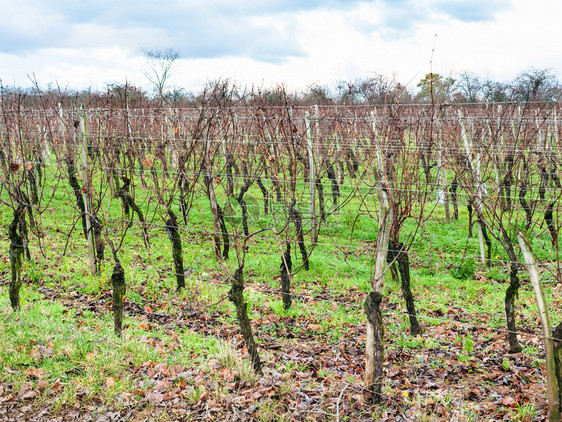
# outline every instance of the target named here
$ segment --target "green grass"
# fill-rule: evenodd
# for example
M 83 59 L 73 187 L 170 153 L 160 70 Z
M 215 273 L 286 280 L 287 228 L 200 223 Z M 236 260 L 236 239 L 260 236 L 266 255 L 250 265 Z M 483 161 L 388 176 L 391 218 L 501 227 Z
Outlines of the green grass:
M 13 313 L 8 304 L 6 283 L 0 303 L 0 381 L 11 384 L 16 394 L 26 382 L 42 393 L 40 399 L 52 403 L 51 387 L 63 383 L 54 403 L 55 409 L 75 404 L 77 397 L 111 403 L 124 393 L 151 388 L 146 378 L 131 370 L 149 362 L 194 369 L 208 365 L 211 373 L 215 362 L 253 384 L 256 380 L 236 336 L 236 316 L 232 305 L 225 299 L 230 288 L 228 277 L 238 265 L 237 250 L 233 247 L 229 261 L 216 261 L 208 232 L 212 230 L 208 199 L 201 194 L 195 197 L 188 221 L 181 229 L 187 289 L 176 294 L 170 245 L 163 226 L 164 222 L 148 190 L 138 188 L 134 193 L 149 223 L 150 249 L 145 249 L 138 220 L 128 229 L 118 256 L 125 269 L 128 302 L 174 317 L 193 311 L 208 313 L 230 328 L 228 343 L 218 334 L 199 332 L 147 321 L 143 315 L 127 315 L 123 339 L 114 336 L 109 305 L 110 279 L 113 265 L 109 258 L 102 263 L 99 274 L 93 277 L 88 270 L 87 249 L 79 221 L 70 237 L 66 238 L 76 217 L 72 194 L 62 179 L 53 176 L 45 190 L 53 198 L 39 220 L 44 238 L 31 237 L 32 262 L 24 261 L 21 313 Z M 293 373 L 306 371 L 306 367 L 275 361 L 265 348 L 272 343 L 283 342 L 283 348 L 327 346 L 335 347 L 345 339 L 363 348 L 365 317 L 361 304 L 369 290 L 378 226 L 374 219 L 365 214 L 359 199 L 354 197 L 346 208 L 330 216 L 321 227 L 319 241 L 311 255 L 310 271 L 301 270 L 291 278 L 295 296 L 291 310 L 285 311 L 278 293 L 281 248 L 286 236 L 293 239 L 295 227 L 291 224 L 276 238 L 269 229 L 251 239 L 245 260 L 246 298 L 251 319 L 258 322 L 255 328 L 256 339 L 275 370 Z M 387 352 L 423 353 L 426 349 L 453 348 L 463 363 L 472 362 L 480 337 L 468 330 L 493 328 L 480 336 L 492 335 L 505 327 L 503 303 L 508 275 L 507 256 L 495 239 L 490 268 L 480 265 L 477 231 L 468 239 L 467 210 L 461 209 L 459 221 L 444 221 L 444 210 L 438 207 L 419 229 L 413 219 L 407 220 L 400 240 L 411 240 L 410 252 L 412 287 L 423 329 L 431 334 L 411 338 L 399 283 L 387 275 L 384 290 Z M 280 231 L 284 224 L 284 206 L 274 203 L 275 218 L 263 214 L 260 192 L 254 185 L 248 193 L 251 232 L 267 227 Z M 119 242 L 124 228 L 122 206 L 104 190 L 99 212 L 107 223 L 112 241 Z M 521 270 L 522 285 L 517 302 L 518 322 L 537 330 L 534 294 Z M 555 257 L 546 234 L 532 239 L 539 260 L 554 261 Z M 233 199 L 227 220 L 230 233 L 241 233 L 240 208 Z M 552 282 L 546 288 L 554 320 L 560 320 L 562 309 L 556 295 L 559 290 Z M 11 209 L 0 208 L 1 237 L 0 250 L 8 251 L 6 226 L 11 220 Z M 284 405 L 280 399 L 267 402 L 260 416 L 271 421 Z M 225 381 L 216 375 L 213 395 L 228 394 Z M 193 385 L 188 397 L 195 403 L 205 392 L 203 385 Z M 525 344 L 524 355 L 538 364 L 536 344 Z M 5 283 L 9 276 L 9 262 L 5 253 L 0 261 L 0 270 Z M 292 251 L 294 269 L 303 263 L 294 241 Z M 300 191 L 299 206 L 304 214 L 308 208 L 306 193 Z M 101 302 L 95 311 L 84 310 L 80 306 L 93 301 Z M 532 415 L 536 408 L 521 406 L 518 415 Z M 428 365 L 425 358 L 404 365 Z M 281 387 L 289 390 L 294 379 L 290 377 Z M 436 369 L 448 366 L 441 360 L 432 363 Z M 321 367 L 317 370 L 329 377 L 331 368 Z M 444 336 L 440 330 L 454 329 L 454 335 Z M 373 196 L 369 212 L 377 215 Z M 221 205 L 227 201 L 223 192 L 219 192 Z M 174 213 L 180 215 L 177 203 L 173 203 Z M 351 192 L 342 188 L 342 197 Z M 310 249 L 310 235 L 305 242 Z M 546 281 L 553 277 L 543 273 Z M 398 390 L 388 387 L 389 394 Z M 82 304 L 81 294 L 88 300 Z
M 14 314 L 3 300 L 0 306 L 0 314 L 2 318 L 0 342 L 0 381 L 12 384 L 14 392 L 18 392 L 24 383 L 31 383 L 32 387 L 43 393 L 43 399 L 49 399 L 48 393 L 55 385 L 63 385 L 62 394 L 57 397 L 59 405 L 70 405 L 77 400 L 77 390 L 82 399 L 98 399 L 109 403 L 122 393 L 144 387 L 137 377 L 132 375 L 131 369 L 141 367 L 151 362 L 160 362 L 170 368 L 176 364 L 184 368 L 202 367 L 212 358 L 223 361 L 223 365 L 238 371 L 242 377 L 250 379 L 254 377 L 246 362 L 242 362 L 231 347 L 214 337 L 202 336 L 190 330 L 174 331 L 151 324 L 149 332 L 146 325 L 133 318 L 128 318 L 124 338 L 118 338 L 113 334 L 110 314 L 99 315 L 86 311 L 80 313 L 57 302 L 42 300 L 38 293 L 31 293 L 28 302 L 19 313 Z

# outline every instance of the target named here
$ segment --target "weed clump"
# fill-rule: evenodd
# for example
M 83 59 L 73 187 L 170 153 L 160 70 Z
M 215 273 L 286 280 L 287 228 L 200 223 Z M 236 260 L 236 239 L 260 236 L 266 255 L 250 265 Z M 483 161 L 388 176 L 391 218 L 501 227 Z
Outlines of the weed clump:
M 475 273 L 475 265 L 473 260 L 470 259 L 466 260 L 460 260 L 460 262 L 455 263 L 450 271 L 451 276 L 459 280 L 467 280 L 473 278 Z

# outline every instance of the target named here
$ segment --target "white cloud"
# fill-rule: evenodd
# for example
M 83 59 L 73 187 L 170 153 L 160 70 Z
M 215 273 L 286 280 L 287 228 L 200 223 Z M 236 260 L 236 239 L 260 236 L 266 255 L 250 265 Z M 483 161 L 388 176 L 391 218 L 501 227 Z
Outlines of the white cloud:
M 104 87 L 106 83 L 129 81 L 141 86 L 148 84 L 140 71 L 144 63 L 139 55 L 140 48 L 177 48 L 184 55 L 171 82 L 188 90 L 198 91 L 209 80 L 229 77 L 242 85 L 286 83 L 291 89 L 302 89 L 313 83 L 326 84 L 368 76 L 374 72 L 390 75 L 396 72 L 398 79 L 412 87 L 430 69 L 429 64 L 435 33 L 437 38 L 432 71 L 445 74 L 466 70 L 506 81 L 530 66 L 562 70 L 562 53 L 554 47 L 562 34 L 558 21 L 562 11 L 562 3 L 546 0 L 525 1 L 450 0 L 296 1 L 283 2 L 247 0 L 234 4 L 225 0 L 158 2 L 125 0 L 118 2 L 103 0 L 95 2 L 21 0 L 7 3 L 0 19 L 0 77 L 5 84 L 29 85 L 28 74 L 34 73 L 41 83 L 57 82 L 75 88 Z

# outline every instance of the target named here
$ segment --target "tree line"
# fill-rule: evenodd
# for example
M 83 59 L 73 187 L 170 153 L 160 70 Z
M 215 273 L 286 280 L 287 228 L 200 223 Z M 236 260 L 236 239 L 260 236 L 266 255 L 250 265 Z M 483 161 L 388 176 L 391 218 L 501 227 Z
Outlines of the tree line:
M 243 87 L 228 79 L 211 80 L 198 92 L 190 92 L 180 87 L 168 85 L 174 69 L 173 65 L 178 56 L 172 51 L 163 57 L 157 52 L 147 51 L 147 68 L 144 72 L 150 87 L 149 91 L 128 83 L 109 84 L 105 90 L 73 90 L 50 86 L 46 89 L 39 89 L 38 84 L 26 89 L 15 87 L 1 87 L 5 93 L 22 95 L 39 104 L 38 96 L 66 98 L 71 102 L 83 104 L 87 107 L 121 106 L 126 98 L 130 107 L 152 106 L 159 107 L 167 106 L 183 108 L 200 107 L 209 102 L 209 94 L 218 90 L 229 96 L 239 105 L 247 106 L 260 105 L 282 106 L 288 102 L 294 106 L 325 105 L 445 104 L 499 103 L 512 102 L 555 102 L 562 96 L 562 86 L 556 74 L 550 69 L 531 68 L 521 72 L 512 81 L 502 82 L 470 72 L 463 72 L 449 76 L 436 73 L 429 73 L 419 80 L 415 87 L 408 86 L 391 77 L 376 73 L 370 76 L 349 81 L 339 81 L 333 86 L 314 84 L 301 91 L 289 91 L 286 86 L 264 87 Z

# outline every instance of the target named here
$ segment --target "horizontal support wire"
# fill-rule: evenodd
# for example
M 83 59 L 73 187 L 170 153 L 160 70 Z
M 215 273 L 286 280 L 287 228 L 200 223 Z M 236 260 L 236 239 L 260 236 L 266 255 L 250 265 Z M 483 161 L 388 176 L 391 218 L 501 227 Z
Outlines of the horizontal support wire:
M 289 206 L 294 199 L 302 214 L 303 234 L 320 229 L 313 246 L 335 252 L 337 257 L 371 260 L 376 253 L 376 243 L 353 236 L 351 228 L 362 215 L 370 219 L 373 240 L 379 211 L 375 190 L 380 182 L 396 212 L 410 207 L 402 217 L 420 230 L 406 242 L 410 261 L 452 261 L 447 270 L 464 260 L 480 261 L 477 240 L 458 235 L 457 251 L 440 250 L 450 235 L 435 233 L 437 224 L 454 223 L 451 229 L 467 231 L 468 222 L 444 218 L 444 206 L 437 206 L 435 195 L 444 190 L 449 198 L 442 204 L 451 207 L 453 178 L 456 185 L 456 204 L 460 207 L 472 206 L 475 233 L 480 222 L 498 237 L 490 236 L 497 246 L 500 221 L 512 235 L 523 224 L 533 231 L 534 240 L 551 248 L 548 235 L 553 223 L 557 236 L 560 229 L 558 200 L 562 197 L 560 165 L 562 149 L 561 105 L 548 103 L 448 105 L 320 106 L 317 113 L 309 107 L 229 107 L 138 109 L 101 108 L 88 110 L 13 108 L 5 104 L 0 112 L 0 148 L 2 152 L 0 198 L 4 209 L 16 208 L 22 192 L 31 197 L 33 179 L 41 169 L 44 183 L 38 185 L 39 203 L 27 204 L 34 212 L 37 226 L 29 231 L 33 234 L 52 229 L 81 232 L 80 213 L 73 202 L 75 192 L 68 185 L 67 159 L 72 158 L 83 193 L 93 195 L 96 212 L 109 237 L 122 237 L 126 225 L 149 230 L 149 236 L 166 231 L 167 206 L 179 211 L 179 175 L 192 183 L 183 193 L 199 195 L 201 203 L 190 203 L 189 217 L 200 222 L 184 224 L 178 214 L 178 229 L 182 235 L 210 244 L 211 236 L 222 233 L 204 227 L 210 224 L 207 184 L 213 182 L 221 204 L 233 204 L 234 215 L 227 216 L 228 234 L 234 243 L 246 240 L 271 244 L 277 258 L 286 242 L 296 242 Z M 111 204 L 122 199 L 110 195 L 111 175 L 130 178 L 130 194 L 145 215 L 146 221 L 116 216 Z M 246 203 L 250 228 L 259 233 L 245 238 L 240 222 L 240 209 L 236 200 L 239 190 L 250 180 L 253 197 Z M 418 318 L 441 323 L 452 323 L 469 330 L 482 329 L 504 334 L 509 331 L 420 313 Z M 48 212 L 55 216 L 62 211 L 52 203 L 68 196 L 72 215 L 48 225 L 42 223 Z M 324 189 L 325 221 L 307 208 L 311 205 L 309 193 L 320 188 Z M 271 210 L 267 218 L 263 214 L 263 200 L 257 186 L 257 177 L 265 184 Z M 550 272 L 558 262 L 558 248 L 547 250 L 552 261 L 537 264 Z M 487 262 L 497 266 L 523 264 L 497 255 Z M 278 296 L 281 292 L 252 283 L 250 289 Z M 338 185 L 340 208 L 332 209 L 332 187 Z M 291 295 L 298 300 L 336 300 L 296 293 Z M 340 228 L 349 231 L 349 242 L 329 233 Z M 384 308 L 386 317 L 414 316 Z M 414 250 L 420 242 L 429 242 L 430 252 Z M 520 331 L 516 333 L 546 339 L 541 332 Z M 79 260 L 89 257 L 69 250 L 66 255 Z M 78 120 L 85 119 L 86 132 L 79 132 Z M 310 184 L 309 168 L 320 182 Z M 81 236 L 67 239 L 71 243 L 85 242 Z M 554 213 L 551 224 L 545 220 L 547 210 Z M 346 304 L 361 313 L 361 303 Z M 32 244 L 32 250 L 43 247 L 44 239 L 38 239 L 39 246 Z M 231 187 L 235 197 L 224 197 Z M 155 270 L 177 276 L 173 271 Z M 277 203 L 277 192 L 283 200 Z

